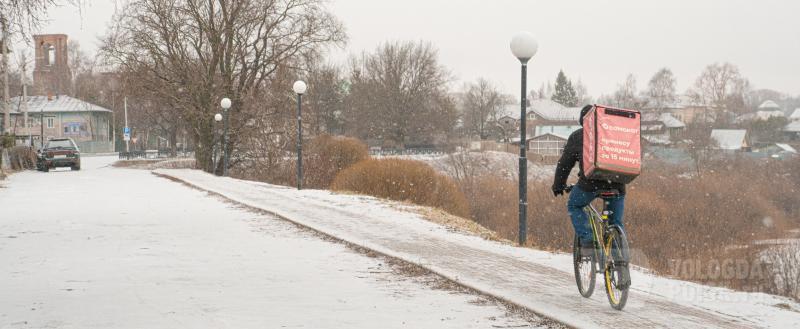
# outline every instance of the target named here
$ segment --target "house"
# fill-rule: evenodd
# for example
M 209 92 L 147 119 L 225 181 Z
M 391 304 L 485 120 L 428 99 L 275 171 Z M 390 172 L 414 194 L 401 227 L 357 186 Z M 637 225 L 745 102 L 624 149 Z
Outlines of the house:
M 30 136 L 34 144 L 40 143 L 43 135 L 45 141 L 55 138 L 72 138 L 82 151 L 88 153 L 98 153 L 113 152 L 114 139 L 113 130 L 113 111 L 69 96 L 29 96 L 23 104 L 22 97 L 15 97 L 11 99 L 11 132 L 17 136 L 18 141 L 27 141 Z M 27 125 L 23 122 L 27 116 Z
M 791 121 L 796 121 L 800 120 L 800 108 L 796 108 L 793 113 L 790 115 L 788 119 Z
M 715 142 L 716 144 L 715 148 L 720 150 L 729 151 L 750 151 L 750 147 L 747 130 L 741 129 L 713 129 L 711 133 L 711 140 Z
M 792 141 L 800 141 L 800 120 L 794 120 L 786 125 L 782 130 L 787 140 Z
M 527 113 L 527 122 L 530 135 L 535 137 L 550 133 L 559 136 L 568 137 L 571 133 L 580 128 L 579 122 L 581 107 L 566 107 L 561 104 L 549 99 L 538 99 L 530 102 L 530 107 Z
M 536 136 L 528 140 L 528 149 L 530 153 L 542 156 L 560 157 L 560 156 L 567 141 L 568 136 L 551 133 L 544 133 L 544 134 Z
M 649 106 L 643 108 L 642 112 L 646 112 L 649 110 L 656 110 L 660 113 L 669 113 L 676 119 L 687 125 L 693 123 L 702 121 L 704 117 L 706 119 L 704 120 L 713 122 L 714 118 L 713 119 L 714 114 L 710 111 L 709 107 L 697 102 L 691 95 L 678 95 L 674 102 L 665 105 L 660 108 L 656 108 Z
M 771 110 L 761 110 L 751 113 L 743 114 L 736 118 L 734 122 L 738 124 L 741 123 L 757 121 L 767 121 L 772 118 L 780 118 L 785 117 L 784 111 L 777 109 L 773 109 Z
M 800 108 L 797 108 L 789 117 L 789 122 L 782 130 L 785 136 L 787 141 L 800 141 Z
M 674 117 L 671 113 L 665 112 L 661 113 L 652 111 L 647 111 L 642 113 L 641 120 L 641 129 L 642 139 L 643 139 L 652 144 L 657 144 L 666 145 L 670 144 L 673 139 L 680 137 L 681 133 L 685 130 L 686 126 L 683 122 Z

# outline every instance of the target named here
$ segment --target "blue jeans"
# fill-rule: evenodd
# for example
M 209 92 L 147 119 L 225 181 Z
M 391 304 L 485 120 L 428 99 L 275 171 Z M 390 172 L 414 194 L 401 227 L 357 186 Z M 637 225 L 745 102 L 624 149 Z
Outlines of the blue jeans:
M 575 185 L 571 191 L 567 205 L 568 211 L 571 217 L 572 223 L 576 233 L 583 241 L 592 241 L 592 232 L 588 220 L 588 216 L 583 208 L 590 204 L 595 198 L 599 197 L 599 193 L 595 192 L 587 192 Z M 610 203 L 606 206 L 605 210 L 610 211 L 609 218 L 609 225 L 616 225 L 624 229 L 622 220 L 624 212 L 624 193 L 614 197 L 604 199 Z

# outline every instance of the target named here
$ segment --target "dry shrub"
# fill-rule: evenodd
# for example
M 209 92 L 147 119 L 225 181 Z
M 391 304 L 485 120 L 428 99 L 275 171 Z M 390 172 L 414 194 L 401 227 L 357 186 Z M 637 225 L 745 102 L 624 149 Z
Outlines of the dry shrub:
M 34 169 L 36 165 L 37 155 L 33 148 L 26 146 L 17 146 L 10 149 L 9 155 L 11 168 L 14 170 L 19 170 Z
M 336 137 L 328 135 L 322 135 L 313 139 L 309 144 L 308 150 L 304 157 L 304 186 L 312 188 L 328 188 L 331 184 L 338 173 L 352 165 L 368 158 L 369 154 L 367 145 L 355 138 L 343 137 Z
M 469 209 L 465 196 L 461 193 L 452 179 L 437 172 L 429 166 L 419 161 L 396 159 L 369 159 L 360 162 L 344 170 L 338 174 L 331 185 L 331 189 L 341 191 L 350 191 L 382 198 L 401 201 L 408 201 L 416 204 L 440 208 L 454 215 L 465 217 L 468 215 Z

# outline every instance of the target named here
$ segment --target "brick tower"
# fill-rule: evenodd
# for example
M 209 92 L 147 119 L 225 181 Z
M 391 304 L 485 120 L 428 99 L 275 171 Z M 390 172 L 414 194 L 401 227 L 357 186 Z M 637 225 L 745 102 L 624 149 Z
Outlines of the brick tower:
M 34 93 L 40 95 L 64 95 L 69 93 L 70 80 L 71 75 L 68 63 L 67 42 L 67 35 L 61 34 L 47 34 L 43 35 L 34 35 L 35 61 L 35 66 L 33 74 L 34 82 Z

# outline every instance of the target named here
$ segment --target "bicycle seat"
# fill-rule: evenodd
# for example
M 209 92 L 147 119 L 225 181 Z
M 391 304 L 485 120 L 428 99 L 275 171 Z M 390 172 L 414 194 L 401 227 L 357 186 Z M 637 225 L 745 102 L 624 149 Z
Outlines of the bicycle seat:
M 614 189 L 609 189 L 605 190 L 598 190 L 598 194 L 602 197 L 604 198 L 615 197 L 619 196 L 620 192 L 618 190 Z

